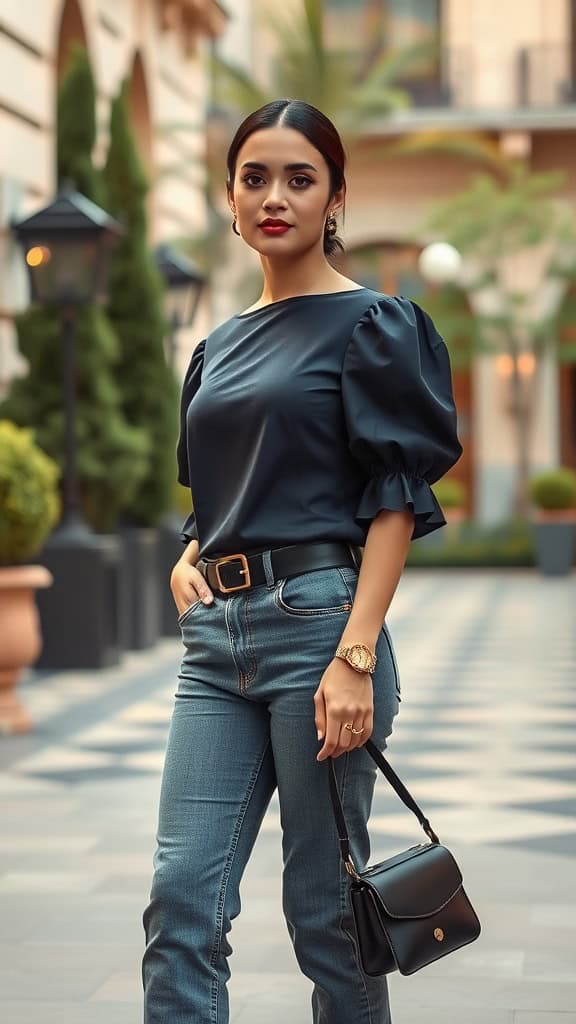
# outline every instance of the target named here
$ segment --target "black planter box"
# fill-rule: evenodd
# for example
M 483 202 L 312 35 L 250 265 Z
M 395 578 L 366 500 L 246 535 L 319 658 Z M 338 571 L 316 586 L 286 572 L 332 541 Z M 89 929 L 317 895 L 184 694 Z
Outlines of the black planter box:
M 168 517 L 159 528 L 158 535 L 158 565 L 157 563 L 160 606 L 161 636 L 168 636 L 181 637 L 181 631 L 177 621 L 178 615 L 170 587 L 170 578 L 173 567 L 186 549 L 180 538 L 181 521 L 176 517 Z
M 140 650 L 154 646 L 160 636 L 160 599 L 157 567 L 158 553 L 158 531 L 154 528 L 126 527 L 121 529 L 119 535 L 122 553 L 122 578 L 120 616 L 120 635 L 124 648 L 131 650 Z
M 537 564 L 542 574 L 550 576 L 559 576 L 569 574 L 574 563 L 574 558 L 576 551 L 576 522 L 564 521 L 565 522 L 543 521 L 533 523 Z
M 36 596 L 40 617 L 44 646 L 36 664 L 37 668 L 71 669 L 85 669 L 108 667 L 118 663 L 122 652 L 119 625 L 122 559 L 118 538 L 112 535 L 87 534 L 83 539 L 62 538 L 55 532 L 37 560 L 51 571 L 54 579 L 53 585 L 45 590 L 39 590 Z

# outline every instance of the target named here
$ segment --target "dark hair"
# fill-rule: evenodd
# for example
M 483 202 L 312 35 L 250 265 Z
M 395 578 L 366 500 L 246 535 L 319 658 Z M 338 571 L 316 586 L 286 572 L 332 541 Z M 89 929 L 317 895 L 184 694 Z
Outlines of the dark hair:
M 269 103 L 250 114 L 239 126 L 230 145 L 227 156 L 228 187 L 232 187 L 235 175 L 237 156 L 243 144 L 254 132 L 272 127 L 283 126 L 297 130 L 321 153 L 328 167 L 330 178 L 330 198 L 345 185 L 345 165 L 346 157 L 341 139 L 334 125 L 320 110 L 301 100 L 281 99 Z M 332 257 L 344 248 L 342 239 L 324 229 L 324 252 L 327 257 Z

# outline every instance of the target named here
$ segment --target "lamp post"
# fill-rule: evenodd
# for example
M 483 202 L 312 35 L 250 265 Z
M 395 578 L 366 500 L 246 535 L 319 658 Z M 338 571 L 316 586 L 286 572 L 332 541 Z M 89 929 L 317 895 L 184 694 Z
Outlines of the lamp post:
M 59 309 L 62 319 L 63 378 L 63 398 L 65 422 L 63 470 L 63 512 L 60 525 L 47 542 L 41 557 L 54 579 L 54 586 L 37 597 L 44 642 L 37 668 L 99 668 L 118 663 L 121 651 L 121 633 L 118 613 L 122 583 L 122 564 L 118 537 L 93 533 L 83 520 L 80 512 L 77 477 L 75 324 L 80 308 L 105 301 L 111 249 L 124 230 L 108 213 L 69 186 L 64 185 L 50 204 L 11 226 L 22 248 L 29 275 L 32 300 L 40 305 Z
M 164 243 L 158 246 L 155 251 L 156 264 L 164 281 L 166 289 L 166 314 L 169 325 L 168 358 L 169 366 L 176 368 L 178 351 L 177 334 L 180 329 L 193 323 L 206 279 L 191 260 L 173 246 Z
M 60 538 L 80 541 L 90 532 L 80 513 L 77 482 L 75 326 L 79 308 L 104 301 L 106 297 L 111 248 L 124 230 L 109 214 L 86 197 L 64 184 L 50 204 L 23 220 L 12 224 L 12 228 L 23 249 L 33 301 L 39 304 L 60 309 L 62 319 L 63 369 L 63 389 L 65 421 L 63 489 L 63 513 L 57 532 Z
M 456 282 L 460 275 L 462 264 L 462 257 L 456 248 L 447 242 L 435 242 L 428 245 L 421 251 L 418 261 L 418 268 L 423 278 L 429 283 L 435 286 Z

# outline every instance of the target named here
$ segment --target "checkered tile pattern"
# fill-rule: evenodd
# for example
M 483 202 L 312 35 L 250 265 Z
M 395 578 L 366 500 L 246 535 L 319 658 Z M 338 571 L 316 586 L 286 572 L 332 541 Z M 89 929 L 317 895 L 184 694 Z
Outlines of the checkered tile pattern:
M 387 755 L 445 842 L 519 844 L 545 852 L 576 853 L 576 638 L 574 628 L 575 580 L 544 580 L 531 573 L 471 573 L 457 572 L 405 573 L 388 619 L 400 666 L 403 702 Z M 29 680 L 24 696 L 47 737 L 55 720 L 61 734 L 15 760 L 0 786 L 6 795 L 45 783 L 54 792 L 98 780 L 160 773 L 179 656 L 179 642 L 166 640 L 152 653 L 129 656 L 121 667 L 94 673 L 72 673 Z M 380 777 L 376 790 L 371 827 L 375 844 L 420 839 L 419 826 Z M 137 692 L 143 661 L 156 680 L 143 698 Z M 83 721 L 73 732 L 67 731 L 63 708 L 72 704 Z M 273 801 L 264 823 L 264 832 L 279 829 L 277 804 Z M 108 708 L 121 683 L 126 689 L 126 700 L 120 707 Z

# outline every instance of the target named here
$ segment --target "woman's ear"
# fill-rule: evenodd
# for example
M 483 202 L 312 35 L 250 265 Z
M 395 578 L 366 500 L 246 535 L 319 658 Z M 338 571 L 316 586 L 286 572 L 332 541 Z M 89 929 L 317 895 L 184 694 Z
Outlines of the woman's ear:
M 344 185 L 334 193 L 331 199 L 329 208 L 335 213 L 339 213 L 343 211 L 345 203 L 346 193 L 346 187 Z
M 234 217 L 236 216 L 236 209 L 234 201 L 233 193 L 229 183 L 228 182 L 226 187 L 227 193 L 227 199 L 229 207 Z

